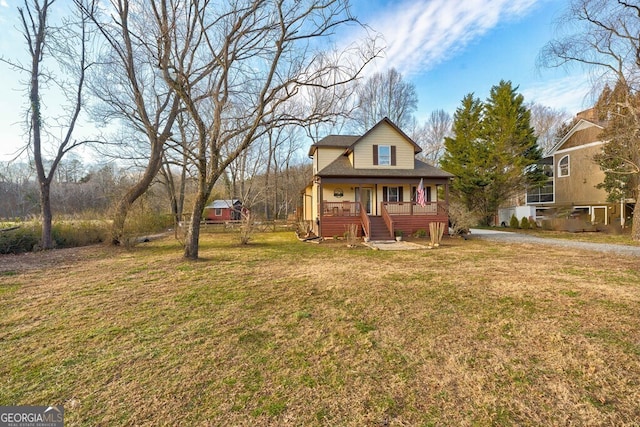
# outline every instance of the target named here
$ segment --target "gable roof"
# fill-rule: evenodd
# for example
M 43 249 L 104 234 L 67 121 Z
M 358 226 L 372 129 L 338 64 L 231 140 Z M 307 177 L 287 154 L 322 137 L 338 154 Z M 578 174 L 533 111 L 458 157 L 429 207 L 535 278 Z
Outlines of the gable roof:
M 342 148 L 346 149 L 351 146 L 354 142 L 360 138 L 359 136 L 351 135 L 328 135 L 319 141 L 311 145 L 309 151 L 308 156 L 312 157 L 315 151 L 319 147 L 325 147 Z
M 375 178 L 384 177 L 390 177 L 399 178 L 403 177 L 412 178 L 429 178 L 450 178 L 455 176 L 451 174 L 417 159 L 414 159 L 414 169 L 354 169 L 347 156 L 340 156 L 320 171 L 315 175 L 322 177 L 371 177 Z
M 597 124 L 591 121 L 584 119 L 580 119 L 553 147 L 549 150 L 546 156 L 551 156 L 563 146 L 574 134 L 578 132 L 592 127 L 596 127 L 600 129 L 600 130 L 604 129 L 603 126 Z
M 240 204 L 241 203 L 239 199 L 228 199 L 224 200 L 215 200 L 211 203 L 209 205 L 205 206 L 205 209 L 222 209 L 233 208 L 236 204 Z
M 365 138 L 376 129 L 384 124 L 392 127 L 396 131 L 414 147 L 414 154 L 419 154 L 423 149 L 408 136 L 396 125 L 387 117 L 385 117 L 381 120 L 364 134 L 352 143 L 348 148 L 345 153 L 346 154 L 353 152 L 354 146 L 361 140 Z

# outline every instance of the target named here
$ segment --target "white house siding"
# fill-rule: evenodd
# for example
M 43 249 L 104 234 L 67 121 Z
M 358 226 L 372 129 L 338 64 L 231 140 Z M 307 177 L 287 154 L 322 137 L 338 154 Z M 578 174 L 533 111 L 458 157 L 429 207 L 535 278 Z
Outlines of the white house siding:
M 414 146 L 399 133 L 389 125 L 385 124 L 376 128 L 354 146 L 355 169 L 369 169 L 373 168 L 388 169 L 413 169 L 415 156 Z M 396 166 L 387 166 L 373 165 L 373 145 L 387 145 L 396 146 Z

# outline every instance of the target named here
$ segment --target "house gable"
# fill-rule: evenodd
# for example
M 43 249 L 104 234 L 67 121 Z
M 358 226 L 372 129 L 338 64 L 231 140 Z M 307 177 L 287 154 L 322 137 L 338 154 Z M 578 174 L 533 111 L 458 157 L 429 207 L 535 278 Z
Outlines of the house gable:
M 604 173 L 593 159 L 595 155 L 601 152 L 601 146 L 606 143 L 599 138 L 604 127 L 584 119 L 580 119 L 574 126 L 554 147 L 550 154 L 553 158 L 554 174 L 555 205 L 583 205 L 602 204 L 606 203 L 607 195 L 606 190 L 595 187 L 604 180 Z
M 415 154 L 420 152 L 421 148 L 414 142 L 386 117 L 377 124 L 349 147 L 347 151 L 354 169 L 414 169 L 414 164 Z M 382 156 L 386 157 L 387 162 L 382 162 Z

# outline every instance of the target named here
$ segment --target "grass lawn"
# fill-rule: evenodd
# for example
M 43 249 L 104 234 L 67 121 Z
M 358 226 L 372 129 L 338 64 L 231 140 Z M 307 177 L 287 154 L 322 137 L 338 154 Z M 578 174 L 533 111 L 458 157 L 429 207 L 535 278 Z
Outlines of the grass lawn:
M 348 249 L 344 242 L 316 244 L 298 242 L 292 233 L 264 233 L 247 246 L 237 245 L 234 234 L 203 234 L 199 262 L 183 261 L 179 244 L 171 239 L 152 241 L 128 250 L 99 246 L 0 257 L 0 405 L 64 405 L 66 425 L 359 426 L 638 425 L 640 407 L 640 258 L 530 245 L 507 245 L 476 240 L 446 239 L 438 250 L 374 251 L 362 248 Z

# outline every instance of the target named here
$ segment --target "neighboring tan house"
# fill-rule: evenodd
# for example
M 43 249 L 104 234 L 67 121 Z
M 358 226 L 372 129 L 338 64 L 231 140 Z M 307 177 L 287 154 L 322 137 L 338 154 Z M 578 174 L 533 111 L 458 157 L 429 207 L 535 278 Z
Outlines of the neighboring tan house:
M 230 199 L 228 200 L 215 200 L 204 208 L 205 221 L 208 223 L 223 223 L 229 221 L 236 221 L 241 220 L 242 213 L 244 209 L 240 200 L 236 199 Z
M 577 114 L 578 121 L 560 141 L 554 146 L 543 160 L 549 181 L 545 187 L 527 192 L 527 204 L 535 206 L 537 218 L 564 217 L 580 218 L 595 224 L 624 224 L 625 218 L 629 217 L 633 206 L 624 202 L 612 203 L 607 201 L 608 192 L 596 186 L 604 181 L 604 173 L 594 160 L 594 156 L 600 153 L 605 142 L 600 137 L 603 127 L 597 121 L 592 110 L 587 110 Z
M 415 157 L 422 149 L 386 117 L 362 136 L 328 136 L 309 147 L 309 155 L 313 160 L 313 178 L 303 192 L 303 207 L 301 215 L 316 235 L 323 237 L 343 236 L 350 224 L 356 224 L 359 235 L 374 240 L 392 239 L 399 232 L 408 235 L 419 230 L 428 231 L 430 222 L 448 222 L 447 206 L 448 198 L 448 187 L 453 175 L 419 160 Z M 424 202 L 418 203 L 416 196 L 422 179 L 424 190 Z

